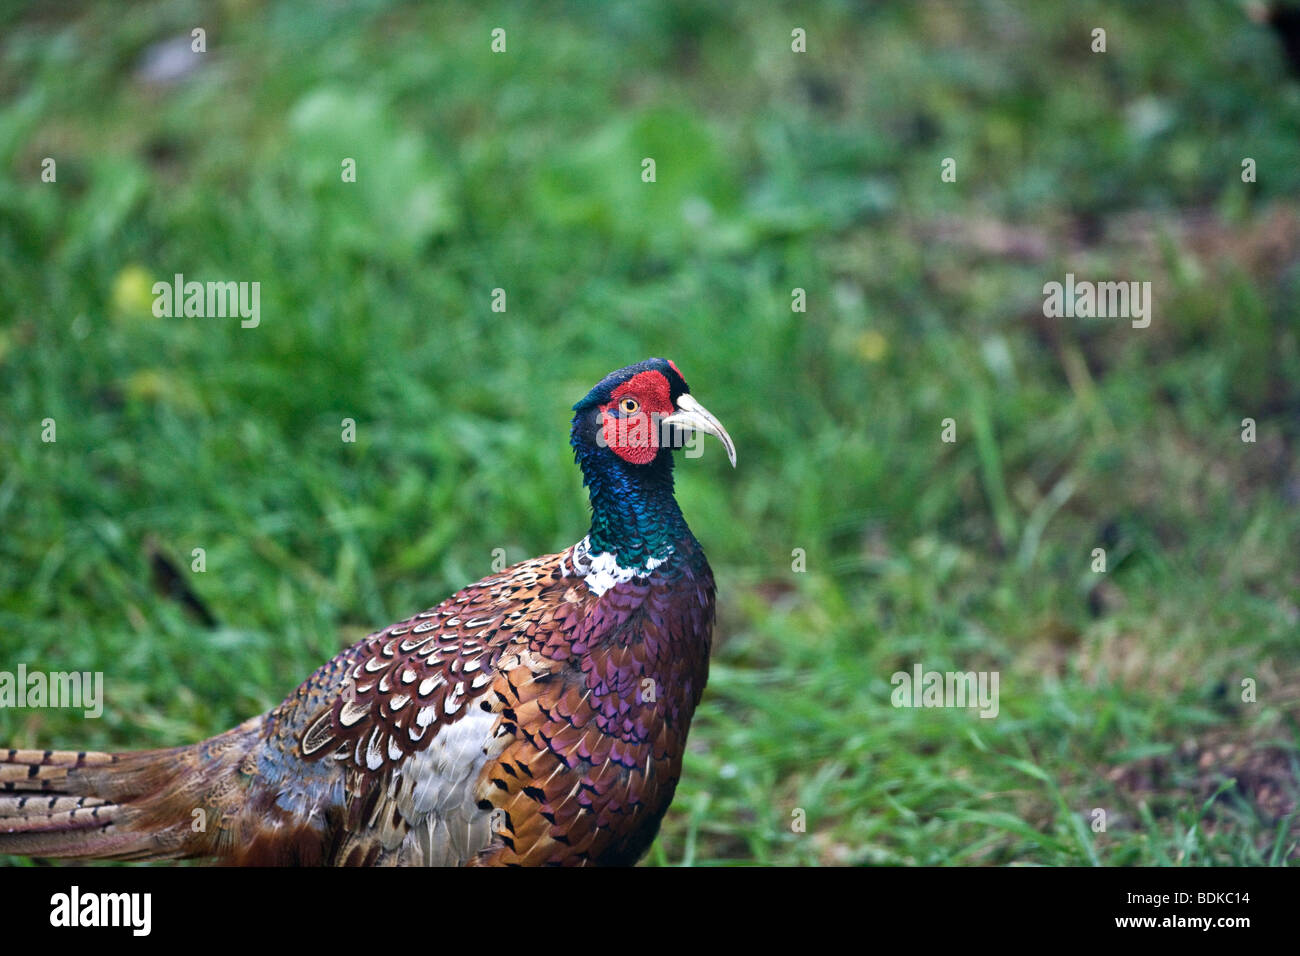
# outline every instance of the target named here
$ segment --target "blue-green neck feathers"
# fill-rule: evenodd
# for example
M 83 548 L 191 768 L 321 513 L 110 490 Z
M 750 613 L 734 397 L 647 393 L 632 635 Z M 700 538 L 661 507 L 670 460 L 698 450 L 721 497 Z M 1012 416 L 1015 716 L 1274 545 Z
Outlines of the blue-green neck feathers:
M 609 374 L 575 405 L 570 441 L 588 489 L 593 513 L 589 539 L 593 553 L 612 552 L 621 568 L 645 567 L 648 559 L 665 560 L 679 542 L 694 541 L 673 495 L 673 455 L 670 449 L 660 449 L 653 460 L 643 466 L 629 462 L 604 445 L 599 439 L 602 427 L 601 406 L 611 401 L 615 388 L 641 372 L 656 372 L 667 381 L 673 403 L 688 390 L 675 366 L 664 358 L 652 358 Z
M 620 567 L 644 567 L 648 559 L 664 560 L 677 543 L 690 537 L 690 531 L 674 497 L 672 452 L 664 449 L 647 465 L 633 465 L 590 439 L 592 433 L 581 426 L 582 412 L 575 418 L 572 443 L 588 489 L 592 508 L 592 521 L 589 533 L 593 553 L 608 552 L 614 554 Z

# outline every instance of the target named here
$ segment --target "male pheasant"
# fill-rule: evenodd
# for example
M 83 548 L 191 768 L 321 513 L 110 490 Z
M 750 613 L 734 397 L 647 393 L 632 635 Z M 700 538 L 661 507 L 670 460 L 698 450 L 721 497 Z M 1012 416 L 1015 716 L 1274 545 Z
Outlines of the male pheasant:
M 208 741 L 169 750 L 109 754 L 66 751 L 0 750 L 0 854 L 133 860 L 208 856 L 235 865 L 614 865 L 635 863 L 652 842 L 678 783 L 689 724 L 706 682 L 714 612 L 713 575 L 673 496 L 673 452 L 691 429 L 717 436 L 735 466 L 735 449 L 722 424 L 695 400 L 673 362 L 653 358 L 610 374 L 574 406 L 571 440 L 594 513 L 588 535 L 563 552 L 526 561 L 468 587 L 431 609 L 370 635 L 324 665 L 278 707 Z

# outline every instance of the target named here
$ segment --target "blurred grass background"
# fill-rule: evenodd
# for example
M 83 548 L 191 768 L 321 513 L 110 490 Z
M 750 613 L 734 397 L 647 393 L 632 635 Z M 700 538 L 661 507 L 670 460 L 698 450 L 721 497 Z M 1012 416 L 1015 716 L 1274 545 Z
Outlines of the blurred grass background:
M 1273 36 L 1235 3 L 725 3 L 511 4 L 171 0 L 8 7 L 0 24 L 0 669 L 104 670 L 107 702 L 100 721 L 62 710 L 0 710 L 0 742 L 21 746 L 133 749 L 196 741 L 273 706 L 338 648 L 487 574 L 496 547 L 512 562 L 569 545 L 586 529 L 586 503 L 566 440 L 569 405 L 605 372 L 653 354 L 672 358 L 736 439 L 741 465 L 733 474 L 716 452 L 679 468 L 679 498 L 718 575 L 720 616 L 713 670 L 677 796 L 649 863 L 1256 864 L 1296 860 L 1300 635 L 1300 345 L 1300 91 Z M 1000 671 L 1001 714 L 891 708 L 889 676 L 920 661 L 926 669 Z M 179 272 L 191 279 L 261 282 L 261 327 L 241 330 L 237 319 L 154 319 L 150 286 Z M 1154 321 L 1043 319 L 1041 286 L 1065 277 L 1152 281 Z M 207 626 L 158 578 L 169 562 L 215 621 Z M 193 27 L 206 29 L 207 53 L 188 52 Z M 40 182 L 42 158 L 57 159 L 57 183 Z M 340 182 L 342 158 L 357 159 L 357 183 Z M 206 548 L 207 573 L 189 572 L 194 547 Z M 641 158 L 656 159 L 657 183 L 641 182 Z M 807 30 L 807 54 L 791 53 L 793 28 Z M 1107 573 L 1089 570 L 1095 547 L 1107 548 Z M 490 52 L 494 27 L 507 30 L 507 53 Z M 57 420 L 57 444 L 40 442 L 44 418 Z M 1096 26 L 1107 29 L 1107 53 L 1089 50 Z M 943 158 L 956 159 L 957 182 L 939 181 Z M 793 288 L 807 290 L 808 312 L 791 312 Z M 1257 161 L 1258 182 L 1242 183 L 1242 158 Z M 1242 679 L 1258 682 L 1258 702 L 1241 702 Z M 1257 420 L 1258 442 L 1241 442 L 1244 417 Z M 346 417 L 357 420 L 357 443 L 339 441 Z

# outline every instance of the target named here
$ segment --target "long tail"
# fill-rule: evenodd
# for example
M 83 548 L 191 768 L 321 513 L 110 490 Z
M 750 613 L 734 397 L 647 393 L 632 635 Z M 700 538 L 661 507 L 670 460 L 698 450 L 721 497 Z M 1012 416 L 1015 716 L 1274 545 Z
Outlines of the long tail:
M 129 860 L 166 859 L 213 854 L 218 827 L 208 825 L 208 815 L 220 809 L 212 804 L 215 794 L 229 793 L 243 759 L 258 739 L 259 717 L 227 733 L 192 746 L 164 750 L 117 753 L 0 749 L 0 854 Z

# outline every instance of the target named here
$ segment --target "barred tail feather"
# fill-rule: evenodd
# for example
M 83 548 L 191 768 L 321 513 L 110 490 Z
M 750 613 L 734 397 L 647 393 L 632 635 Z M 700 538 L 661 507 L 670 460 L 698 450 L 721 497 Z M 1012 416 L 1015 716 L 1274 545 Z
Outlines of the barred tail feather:
M 205 794 L 223 777 L 237 771 L 240 759 L 256 738 L 254 720 L 235 730 L 197 745 L 164 750 L 117 753 L 0 749 L 0 853 L 55 858 L 139 860 L 189 857 L 211 853 L 212 838 L 207 827 L 193 828 L 194 810 L 205 807 Z

